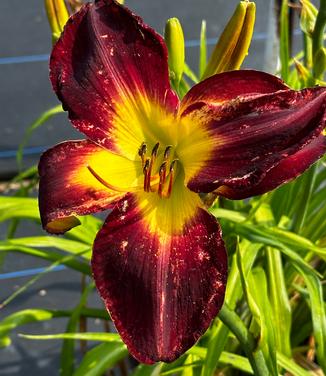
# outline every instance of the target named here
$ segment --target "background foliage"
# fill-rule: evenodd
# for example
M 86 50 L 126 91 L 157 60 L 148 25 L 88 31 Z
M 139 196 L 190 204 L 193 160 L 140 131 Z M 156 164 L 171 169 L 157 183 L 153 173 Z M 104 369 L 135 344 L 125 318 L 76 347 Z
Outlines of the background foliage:
M 270 193 L 244 201 L 230 201 L 221 198 L 209 209 L 220 221 L 229 254 L 229 274 L 225 303 L 219 315 L 199 342 L 173 364 L 138 365 L 130 359 L 127 349 L 110 325 L 110 319 L 105 309 L 91 307 L 88 303 L 88 296 L 94 289 L 89 264 L 93 240 L 102 222 L 94 216 L 81 217 L 82 224 L 62 237 L 43 236 L 21 237 L 16 236 L 17 230 L 26 220 L 40 223 L 36 194 L 38 178 L 36 166 L 22 172 L 13 179 L 18 188 L 13 195 L 0 196 L 0 221 L 7 223 L 8 233 L 6 239 L 0 242 L 0 258 L 4 258 L 7 253 L 24 254 L 48 260 L 48 267 L 1 303 L 1 307 L 14 303 L 16 296 L 25 293 L 29 287 L 60 264 L 81 273 L 81 292 L 79 302 L 73 310 L 51 310 L 40 307 L 15 312 L 0 321 L 0 347 L 10 346 L 12 336 L 19 334 L 26 339 L 39 341 L 62 340 L 60 375 L 102 375 L 109 369 L 124 375 L 128 373 L 137 376 L 179 374 L 183 376 L 236 375 L 244 374 L 267 375 L 323 375 L 326 371 L 326 323 L 325 306 L 326 244 L 326 158 L 324 157 L 300 178 Z M 291 57 L 289 38 L 289 1 L 283 0 L 280 13 L 280 76 L 292 87 L 297 89 L 322 83 L 326 60 L 323 44 L 326 15 L 326 1 L 321 0 L 319 12 L 308 0 L 302 0 L 296 11 L 300 14 L 305 49 L 295 57 Z M 205 22 L 202 26 L 198 74 L 191 71 L 187 65 L 182 66 L 183 74 L 171 75 L 172 82 L 181 96 L 204 74 L 206 67 L 206 45 Z M 28 335 L 28 323 L 53 320 L 64 317 L 68 319 L 64 333 L 34 335 Z M 23 150 L 30 135 L 49 119 L 62 111 L 61 105 L 44 112 L 28 129 L 17 154 L 17 162 L 21 169 Z M 87 320 L 97 318 L 103 322 L 103 332 L 86 332 Z M 219 40 L 221 49 L 224 43 Z

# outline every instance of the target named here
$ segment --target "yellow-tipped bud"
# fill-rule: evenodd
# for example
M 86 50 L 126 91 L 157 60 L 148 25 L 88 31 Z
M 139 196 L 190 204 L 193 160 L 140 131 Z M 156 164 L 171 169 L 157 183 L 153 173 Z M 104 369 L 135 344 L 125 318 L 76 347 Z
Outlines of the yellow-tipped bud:
M 315 55 L 313 60 L 314 60 L 313 66 L 314 72 L 314 76 L 319 79 L 322 79 L 326 68 L 326 49 L 322 47 L 323 48 L 318 49 Z
M 301 84 L 301 87 L 306 87 L 311 79 L 311 76 L 309 71 L 299 60 L 295 59 L 294 60 L 294 64 L 297 71 L 298 77 Z
M 69 17 L 69 13 L 64 0 L 45 0 L 45 7 L 47 14 L 48 19 L 52 33 L 52 37 L 53 43 L 59 38 L 67 21 Z
M 310 0 L 300 0 L 302 6 L 300 20 L 300 26 L 303 32 L 307 35 L 311 37 L 315 26 L 316 19 L 318 12 L 317 8 L 312 4 Z
M 236 70 L 240 68 L 246 56 L 247 56 L 252 37 L 254 27 L 256 10 L 255 3 L 246 1 L 240 1 L 234 13 L 225 28 L 216 45 L 207 65 L 206 69 L 203 75 L 202 80 L 214 74 L 232 70 Z
M 185 58 L 185 49 L 184 36 L 181 24 L 177 18 L 171 18 L 167 20 L 165 30 L 164 36 L 165 40 L 168 50 L 168 61 L 170 73 L 171 80 L 176 89 L 178 87 L 184 70 Z

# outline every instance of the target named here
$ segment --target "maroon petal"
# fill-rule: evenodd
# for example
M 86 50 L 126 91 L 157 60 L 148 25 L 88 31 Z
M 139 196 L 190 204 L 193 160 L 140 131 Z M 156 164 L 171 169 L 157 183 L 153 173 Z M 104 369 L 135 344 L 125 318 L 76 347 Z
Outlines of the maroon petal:
M 191 119 L 195 125 L 205 130 L 208 136 L 208 141 L 206 151 L 206 159 L 202 158 L 201 166 L 194 175 L 187 177 L 188 186 L 192 190 L 198 192 L 210 192 L 223 185 L 238 189 L 248 189 L 257 184 L 264 178 L 267 172 L 276 166 L 282 161 L 300 150 L 321 134 L 325 124 L 326 88 L 317 87 L 312 89 L 305 89 L 301 91 L 283 90 L 270 94 L 256 95 L 252 97 L 237 98 L 224 104 L 201 103 L 186 112 L 185 119 Z M 187 175 L 187 169 L 194 170 L 191 163 L 198 163 L 199 156 L 188 163 L 185 169 Z M 179 154 L 181 159 L 184 151 L 180 150 Z
M 70 141 L 62 143 L 46 151 L 42 156 L 39 165 L 40 184 L 39 189 L 39 206 L 43 227 L 50 233 L 62 233 L 79 224 L 78 219 L 74 216 L 88 214 L 107 209 L 111 204 L 122 197 L 126 192 L 112 190 L 100 183 L 89 170 L 90 166 L 113 185 L 120 184 L 120 188 L 124 183 L 126 191 L 137 179 L 137 171 L 132 162 L 111 153 L 88 140 L 81 141 Z
M 315 139 L 296 153 L 284 159 L 275 167 L 268 171 L 268 172 L 261 182 L 253 186 L 246 189 L 237 189 L 225 186 L 220 187 L 215 191 L 220 195 L 230 199 L 243 199 L 268 192 L 289 181 L 300 175 L 326 152 L 326 140 L 325 136 L 321 135 Z
M 62 102 L 65 109 L 69 111 L 69 116 L 74 126 L 94 141 L 118 153 L 124 153 L 123 149 L 117 140 L 119 132 L 127 135 L 131 139 L 135 139 L 138 148 L 144 139 L 138 139 L 140 131 L 136 126 L 136 118 L 149 115 L 148 103 L 175 111 L 178 104 L 178 99 L 171 89 L 169 83 L 167 59 L 167 52 L 163 39 L 152 29 L 143 23 L 141 19 L 113 0 L 98 0 L 93 4 L 87 4 L 78 12 L 70 18 L 61 37 L 53 49 L 50 64 L 50 75 L 54 90 Z
M 221 105 L 226 102 L 238 98 L 253 97 L 257 95 L 273 93 L 279 90 L 284 90 L 288 88 L 283 81 L 275 76 L 263 72 L 251 70 L 238 70 L 214 75 L 196 85 L 186 94 L 181 103 L 180 114 L 184 114 L 201 105 L 204 103 L 208 103 L 216 105 Z
M 208 327 L 211 321 L 217 314 L 223 302 L 227 271 L 227 259 L 220 228 L 214 217 L 203 209 L 197 207 L 185 211 L 185 201 L 180 201 L 177 209 L 174 204 L 167 210 L 159 206 L 164 204 L 169 206 L 169 200 L 163 200 L 156 206 L 150 207 L 147 196 L 140 200 L 137 196 L 130 194 L 120 202 L 107 219 L 103 227 L 98 234 L 94 244 L 92 266 L 94 276 L 97 287 L 123 340 L 127 345 L 132 355 L 141 362 L 150 364 L 157 361 L 171 362 L 193 345 Z M 188 218 L 178 232 L 173 224 L 180 212 L 187 212 Z M 196 195 L 188 191 L 191 201 L 197 202 Z

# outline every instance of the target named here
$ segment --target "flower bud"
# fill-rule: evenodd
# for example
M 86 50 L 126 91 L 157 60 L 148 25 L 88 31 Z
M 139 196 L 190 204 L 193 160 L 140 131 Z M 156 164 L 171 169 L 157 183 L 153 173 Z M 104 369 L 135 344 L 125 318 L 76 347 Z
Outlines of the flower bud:
M 326 49 L 322 47 L 318 50 L 317 51 L 314 57 L 313 70 L 314 68 L 314 76 L 317 78 L 322 78 L 326 68 Z
M 202 78 L 203 79 L 215 74 L 227 71 L 239 69 L 248 53 L 248 51 L 251 41 L 254 27 L 256 6 L 255 8 L 255 3 L 246 1 L 240 1 L 233 15 L 226 26 L 215 47 Z
M 45 0 L 45 6 L 51 30 L 52 30 L 52 38 L 54 44 L 60 36 L 62 31 L 69 17 L 69 13 L 64 0 Z
M 312 82 L 314 81 L 309 71 L 299 60 L 295 59 L 294 58 L 294 63 L 298 76 L 298 78 L 302 89 L 303 88 L 309 86 L 314 83 Z
M 176 18 L 171 18 L 167 20 L 165 30 L 164 36 L 165 40 L 168 50 L 168 61 L 171 79 L 172 82 L 176 89 L 178 87 L 184 70 L 185 56 L 185 48 L 184 37 L 182 27 L 178 19 Z
M 83 4 L 83 1 L 81 0 L 65 0 L 69 8 L 69 11 L 70 15 L 75 13 L 75 12 L 79 11 Z
M 300 20 L 300 26 L 303 32 L 307 35 L 311 37 L 315 26 L 316 19 L 318 12 L 318 11 L 314 5 L 309 1 L 311 0 L 300 0 L 302 6 Z

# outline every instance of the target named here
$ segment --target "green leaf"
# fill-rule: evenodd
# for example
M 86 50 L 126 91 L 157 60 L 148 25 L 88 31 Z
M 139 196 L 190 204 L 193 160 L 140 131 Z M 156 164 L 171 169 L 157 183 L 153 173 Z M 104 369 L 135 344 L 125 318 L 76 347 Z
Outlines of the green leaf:
M 256 376 L 264 376 L 269 375 L 269 371 L 267 365 L 263 356 L 262 352 L 256 348 L 257 346 L 255 340 L 253 336 L 248 330 L 238 315 L 232 310 L 227 307 L 225 303 L 220 311 L 218 316 L 223 322 L 237 338 L 240 344 L 242 349 L 246 354 L 249 361 Z
M 157 363 L 159 364 L 150 365 L 140 364 L 135 368 L 131 374 L 131 376 L 158 376 L 160 375 L 160 371 L 162 367 L 163 363 Z
M 60 376 L 71 376 L 73 372 L 74 368 L 74 350 L 75 344 L 73 339 L 64 339 L 63 344 L 61 349 L 60 372 Z M 69 333 L 75 332 L 77 328 L 81 314 L 81 309 L 85 306 L 89 294 L 94 288 L 94 281 L 87 286 L 82 293 L 79 303 L 72 312 L 67 325 L 66 332 Z
M 66 339 L 81 340 L 90 341 L 113 342 L 122 342 L 121 338 L 120 338 L 119 334 L 115 333 L 91 332 L 81 332 L 83 333 L 75 332 L 67 332 L 63 333 L 60 333 L 44 335 L 39 335 L 19 334 L 19 336 L 26 339 L 35 340 L 51 340 Z
M 89 260 L 91 256 L 91 250 L 90 246 L 84 243 L 59 237 L 51 236 L 40 236 L 36 237 L 24 237 L 20 238 L 10 239 L 9 243 L 15 245 L 31 247 L 38 248 L 56 248 L 60 250 L 65 251 L 72 254 L 79 254 Z
M 47 121 L 54 116 L 59 113 L 62 113 L 63 111 L 62 105 L 60 104 L 46 111 L 27 128 L 25 134 L 21 143 L 19 144 L 16 158 L 19 169 L 20 171 L 22 167 L 23 153 L 23 151 L 25 146 L 28 142 L 30 138 L 34 131 Z
M 265 362 L 269 370 L 269 374 L 272 375 L 277 376 L 276 350 L 275 347 L 275 339 L 273 327 L 270 315 L 270 303 L 268 299 L 267 283 L 264 271 L 261 267 L 246 271 L 243 262 L 244 251 L 242 248 L 240 244 L 239 244 L 237 252 L 237 262 L 242 286 L 245 297 L 252 315 L 260 329 L 258 334 L 259 340 L 259 346 L 265 359 Z
M 290 259 L 294 263 L 304 269 L 307 273 L 315 275 L 321 275 L 310 265 L 296 252 L 291 249 L 284 244 L 275 237 L 270 234 L 263 228 L 252 226 L 245 224 L 237 224 L 235 227 L 235 232 L 256 243 L 260 243 L 278 249 Z
M 236 223 L 239 223 L 245 221 L 247 218 L 246 214 L 242 213 L 238 211 L 231 210 L 215 207 L 213 207 L 208 210 L 217 218 L 220 219 L 226 219 Z
M 40 221 L 39 216 L 39 211 L 37 201 L 37 199 L 31 198 L 14 197 L 0 196 L 0 222 L 10 219 L 17 218 L 26 218 L 34 220 Z
M 316 344 L 316 351 L 318 360 L 320 365 L 324 372 L 326 372 L 326 314 L 325 305 L 323 297 L 323 291 L 321 282 L 315 275 L 306 273 L 306 271 L 299 265 L 295 265 L 295 267 L 299 272 L 303 278 L 306 284 L 309 293 L 312 319 L 314 335 Z
M 212 326 L 212 332 L 207 347 L 207 352 L 205 362 L 204 362 L 201 374 L 203 376 L 209 376 L 213 374 L 216 368 L 223 350 L 227 342 L 229 330 L 220 320 L 218 323 Z M 241 283 L 235 255 L 233 255 L 227 283 L 225 299 L 226 302 L 231 309 L 236 309 L 236 303 L 241 299 L 243 292 L 241 288 Z M 252 244 L 245 239 L 241 242 L 241 246 L 244 250 L 243 264 L 246 272 L 247 272 L 251 269 L 258 252 L 262 246 L 256 244 Z
M 0 346 L 6 346 L 10 345 L 11 341 L 9 337 L 11 331 L 22 325 L 28 324 L 30 323 L 50 320 L 54 318 L 61 317 L 69 317 L 73 311 L 67 310 L 58 310 L 36 309 L 27 309 L 25 310 L 18 311 L 8 316 L 1 321 L 0 322 Z M 82 316 L 89 317 L 105 319 L 109 319 L 107 312 L 103 309 L 86 308 L 82 308 L 81 313 Z
M 259 344 L 265 357 L 266 363 L 270 371 L 270 375 L 278 376 L 277 368 L 275 335 L 272 317 L 271 314 L 271 305 L 268 296 L 267 279 L 264 270 L 260 267 L 255 267 L 248 275 L 248 285 L 250 290 L 250 294 L 253 298 L 255 303 L 255 311 L 252 311 L 256 321 L 260 326 Z
M 194 83 L 198 83 L 199 80 L 195 73 L 194 73 L 188 65 L 186 62 L 184 65 L 184 71 L 183 71 L 186 76 L 191 79 Z
M 291 309 L 284 279 L 282 259 L 280 251 L 267 247 L 266 251 L 268 271 L 268 279 L 271 315 L 274 323 L 274 328 L 276 347 L 279 352 L 289 357 L 292 355 L 290 339 L 291 327 Z
M 102 376 L 107 369 L 113 367 L 120 361 L 127 356 L 128 352 L 126 347 L 123 343 L 119 342 L 113 342 L 109 343 L 104 343 L 99 345 L 95 347 L 91 350 L 87 352 L 78 368 L 73 374 L 73 376 Z
M 314 187 L 316 176 L 317 174 L 318 164 L 314 164 L 303 176 L 301 185 L 302 195 L 299 201 L 299 205 L 296 210 L 293 221 L 293 228 L 295 232 L 300 233 L 305 224 L 306 217 L 312 194 Z
M 311 376 L 312 374 L 298 365 L 291 359 L 285 356 L 284 354 L 277 352 L 277 358 L 278 364 L 292 374 L 296 376 Z
M 32 256 L 37 257 L 51 261 L 59 261 L 68 267 L 87 275 L 91 275 L 90 266 L 85 262 L 74 259 L 67 259 L 69 260 L 62 259 L 62 253 L 57 251 L 51 250 L 45 250 L 32 248 L 19 245 L 12 244 L 10 239 L 7 241 L 0 241 L 0 252 L 17 252 L 26 254 Z
M 11 219 L 24 218 L 34 220 L 40 223 L 40 218 L 39 214 L 38 201 L 36 198 L 14 197 L 0 196 L 0 222 Z M 66 236 L 82 241 L 87 244 L 92 244 L 99 229 L 102 223 L 103 222 L 94 216 L 88 215 L 90 216 L 78 217 L 81 223 L 81 225 L 69 231 Z

